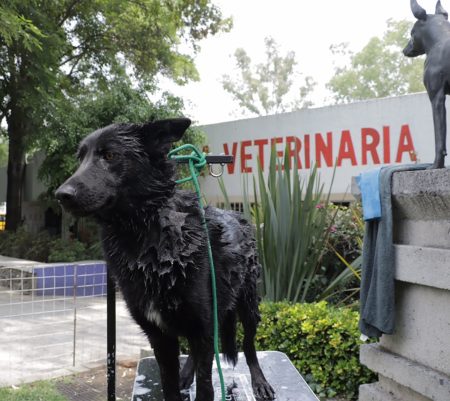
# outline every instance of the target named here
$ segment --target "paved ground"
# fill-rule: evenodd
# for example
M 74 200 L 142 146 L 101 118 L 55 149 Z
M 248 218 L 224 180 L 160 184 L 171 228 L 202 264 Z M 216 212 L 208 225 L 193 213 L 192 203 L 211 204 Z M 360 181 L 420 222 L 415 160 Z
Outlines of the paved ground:
M 15 317 L 13 313 L 11 317 L 0 317 L 0 386 L 15 384 L 64 375 L 88 369 L 103 363 L 106 357 L 106 302 L 103 297 L 92 299 L 77 299 L 76 321 L 73 307 L 68 300 L 56 300 L 50 303 L 45 303 L 41 306 L 26 304 L 29 308 L 34 307 L 34 312 L 27 316 L 27 309 L 14 304 L 13 308 L 21 308 Z M 148 347 L 148 343 L 140 330 L 130 317 L 125 307 L 124 302 L 119 300 L 117 304 L 117 358 L 138 358 L 141 347 Z M 20 300 L 26 300 L 28 296 L 22 296 Z

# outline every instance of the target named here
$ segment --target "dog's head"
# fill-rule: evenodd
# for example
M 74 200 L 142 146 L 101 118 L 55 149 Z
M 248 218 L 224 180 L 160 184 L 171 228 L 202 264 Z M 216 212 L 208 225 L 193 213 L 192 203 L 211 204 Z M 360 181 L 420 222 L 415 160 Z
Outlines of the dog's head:
M 411 0 L 411 9 L 413 14 L 417 19 L 411 31 L 411 37 L 407 45 L 403 50 L 404 55 L 408 57 L 416 57 L 424 54 L 433 46 L 436 39 L 442 36 L 442 26 L 448 20 L 448 14 L 442 6 L 440 0 L 437 2 L 436 7 L 435 14 L 427 14 L 425 9 L 424 9 L 418 4 L 417 0 Z
M 155 202 L 163 198 L 173 191 L 174 186 L 173 173 L 173 163 L 168 161 L 166 156 L 171 147 L 172 143 L 180 139 L 190 124 L 190 120 L 185 118 L 153 121 L 143 124 L 114 124 L 98 130 L 92 133 L 82 140 L 78 149 L 79 166 L 75 173 L 60 186 L 54 194 L 67 211 L 79 216 L 89 215 L 100 216 L 107 213 L 113 208 L 117 206 L 133 207 L 133 200 L 140 199 L 140 204 L 147 202 Z

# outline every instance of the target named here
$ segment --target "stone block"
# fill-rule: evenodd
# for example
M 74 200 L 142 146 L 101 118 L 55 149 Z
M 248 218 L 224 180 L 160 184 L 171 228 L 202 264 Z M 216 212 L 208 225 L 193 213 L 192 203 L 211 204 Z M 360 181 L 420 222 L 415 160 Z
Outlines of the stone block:
M 406 387 L 410 393 L 415 392 L 426 400 L 441 401 L 450 401 L 450 377 L 421 364 L 387 351 L 378 344 L 366 344 L 361 346 L 360 357 L 362 363 L 372 370 L 376 372 L 401 386 Z M 398 395 L 400 400 L 409 400 L 404 393 Z M 380 380 L 377 385 L 383 387 L 384 392 L 389 392 Z M 395 387 L 399 389 L 402 387 Z
M 439 289 L 450 290 L 450 249 L 444 249 L 403 245 L 395 245 L 395 278 L 400 281 L 437 288 Z

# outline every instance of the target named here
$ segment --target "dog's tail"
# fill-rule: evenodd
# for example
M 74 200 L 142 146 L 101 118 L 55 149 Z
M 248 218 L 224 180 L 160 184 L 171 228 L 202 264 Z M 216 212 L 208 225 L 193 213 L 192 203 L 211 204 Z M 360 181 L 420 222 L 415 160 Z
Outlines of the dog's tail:
M 226 361 L 233 364 L 235 366 L 238 359 L 238 355 L 236 341 L 236 312 L 232 311 L 228 311 L 224 319 L 222 324 L 220 333 L 221 339 L 222 352 Z

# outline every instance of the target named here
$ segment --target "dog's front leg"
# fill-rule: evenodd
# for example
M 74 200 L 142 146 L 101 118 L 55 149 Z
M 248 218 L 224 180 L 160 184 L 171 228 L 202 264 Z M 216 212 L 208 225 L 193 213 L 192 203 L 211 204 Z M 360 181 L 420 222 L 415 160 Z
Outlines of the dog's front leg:
M 162 332 L 152 332 L 149 336 L 152 347 L 159 366 L 162 386 L 165 401 L 182 401 L 182 400 L 179 388 L 179 346 L 178 339 L 164 335 Z
M 212 367 L 214 356 L 213 338 L 204 338 L 198 339 L 189 339 L 190 347 L 196 370 L 196 397 L 195 401 L 214 401 L 214 392 L 212 380 Z

